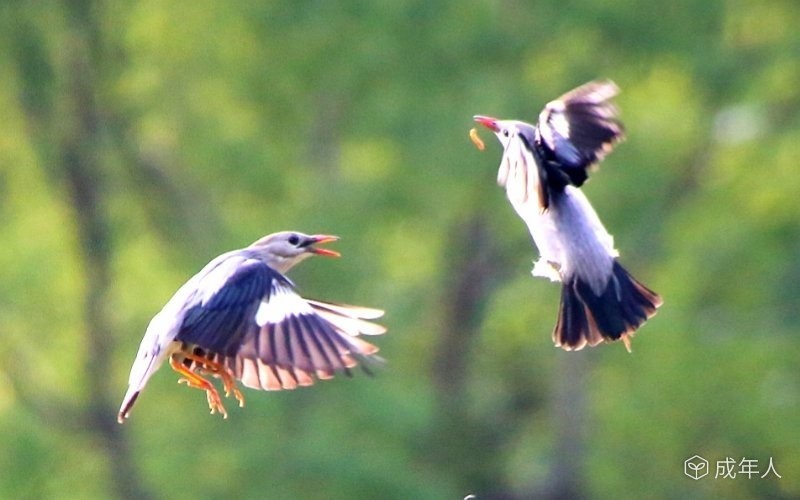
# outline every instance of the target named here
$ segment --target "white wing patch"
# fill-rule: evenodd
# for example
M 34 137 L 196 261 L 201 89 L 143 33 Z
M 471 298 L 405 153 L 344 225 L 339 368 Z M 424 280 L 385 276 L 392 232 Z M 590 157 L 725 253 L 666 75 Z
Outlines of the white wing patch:
M 563 102 L 557 100 L 547 104 L 545 108 L 540 115 L 539 120 L 539 129 L 546 143 L 552 148 L 556 145 L 553 135 L 553 130 L 560 136 L 566 138 L 570 137 L 570 125 L 564 112 L 566 108 Z
M 269 299 L 261 302 L 255 316 L 255 321 L 258 326 L 263 326 L 268 323 L 276 324 L 280 323 L 289 316 L 308 315 L 314 314 L 313 310 L 308 303 L 292 290 L 285 286 L 277 283 L 273 282 L 271 295 Z

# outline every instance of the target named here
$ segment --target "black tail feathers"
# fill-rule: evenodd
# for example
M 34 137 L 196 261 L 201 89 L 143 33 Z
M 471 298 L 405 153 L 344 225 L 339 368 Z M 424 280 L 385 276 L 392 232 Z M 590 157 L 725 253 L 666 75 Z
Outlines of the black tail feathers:
M 614 341 L 621 338 L 629 350 L 629 338 L 646 320 L 653 316 L 662 303 L 661 297 L 631 276 L 618 262 L 614 261 L 612 273 L 604 291 L 599 297 L 588 284 L 575 277 L 563 284 L 558 321 L 553 333 L 553 339 L 556 345 L 566 350 L 578 350 L 587 345 L 593 346 L 604 341 Z

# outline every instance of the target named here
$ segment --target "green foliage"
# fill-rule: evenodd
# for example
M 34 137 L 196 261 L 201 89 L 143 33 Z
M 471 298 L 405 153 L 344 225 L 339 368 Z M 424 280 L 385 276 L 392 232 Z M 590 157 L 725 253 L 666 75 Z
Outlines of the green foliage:
M 462 498 L 468 494 L 533 496 L 554 480 L 565 434 L 557 388 L 574 369 L 584 402 L 580 409 L 581 477 L 574 478 L 593 497 L 800 497 L 800 371 L 800 286 L 800 177 L 796 173 L 800 149 L 799 5 L 790 1 L 681 1 L 399 2 L 390 1 L 150 2 L 8 2 L 0 7 L 0 278 L 0 497 L 104 497 L 123 494 L 117 485 L 123 475 L 158 498 Z M 86 296 L 94 266 L 84 260 L 79 224 L 62 160 L 65 144 L 81 132 L 75 125 L 91 105 L 100 111 L 85 152 L 101 166 L 94 181 L 110 232 L 111 282 L 103 297 L 103 312 L 109 319 L 111 403 L 123 395 L 131 362 L 148 321 L 184 280 L 215 255 L 284 228 L 338 234 L 342 260 L 314 259 L 291 274 L 307 296 L 386 308 L 387 336 L 375 339 L 388 363 L 372 380 L 362 374 L 287 393 L 246 392 L 246 408 L 229 403 L 229 420 L 208 416 L 202 393 L 176 386 L 174 374 L 165 368 L 154 376 L 122 431 L 130 446 L 131 468 L 121 471 L 107 457 L 117 452 L 87 415 L 95 400 Z M 613 78 L 623 89 L 618 101 L 628 136 L 584 188 L 616 240 L 626 267 L 665 297 L 665 307 L 636 335 L 631 356 L 619 344 L 568 354 L 550 346 L 559 288 L 528 274 L 536 255 L 527 234 L 494 182 L 500 151 L 493 138 L 481 154 L 466 139 L 473 113 L 533 120 L 544 102 L 592 78 Z M 479 271 L 454 264 L 485 243 L 468 229 L 474 220 L 488 232 L 487 285 L 459 335 L 447 345 L 459 275 Z M 770 456 L 783 479 L 714 479 L 714 460 L 757 458 L 763 471 Z M 76 55 L 86 53 L 91 103 L 73 98 Z M 464 346 L 465 370 L 457 380 L 442 379 L 441 355 Z M 683 461 L 696 453 L 712 461 L 712 476 L 696 482 L 683 476 Z

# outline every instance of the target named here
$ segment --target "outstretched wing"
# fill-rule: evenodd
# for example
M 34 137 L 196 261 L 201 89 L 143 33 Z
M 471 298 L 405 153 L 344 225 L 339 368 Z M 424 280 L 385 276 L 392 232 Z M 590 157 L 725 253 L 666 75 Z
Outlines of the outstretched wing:
M 288 389 L 301 385 L 312 385 L 314 378 L 330 378 L 337 372 L 349 373 L 349 369 L 357 364 L 357 359 L 369 356 L 377 352 L 377 347 L 355 337 L 359 333 L 342 320 L 337 323 L 329 311 L 324 310 L 320 313 L 298 294 L 289 280 L 259 260 L 248 259 L 235 265 L 235 270 L 227 274 L 221 286 L 215 284 L 220 278 L 209 278 L 209 285 L 217 290 L 204 300 L 200 298 L 187 312 L 183 325 L 177 336 L 177 340 L 202 349 L 205 355 L 225 366 L 248 387 L 267 390 Z M 350 321 L 363 321 L 356 317 Z
M 228 355 L 236 354 L 243 340 L 255 326 L 254 317 L 262 298 L 269 294 L 272 281 L 287 279 L 259 260 L 232 256 L 211 269 L 196 282 L 196 293 L 186 305 L 186 310 L 183 321 L 175 340 L 200 347 L 205 350 Z
M 617 120 L 617 108 L 609 101 L 620 91 L 612 81 L 598 81 L 585 84 L 548 103 L 540 114 L 537 129 L 536 153 L 545 169 L 550 187 L 560 188 L 568 183 L 580 187 L 588 176 L 587 170 L 602 159 L 623 137 L 624 132 L 622 124 Z

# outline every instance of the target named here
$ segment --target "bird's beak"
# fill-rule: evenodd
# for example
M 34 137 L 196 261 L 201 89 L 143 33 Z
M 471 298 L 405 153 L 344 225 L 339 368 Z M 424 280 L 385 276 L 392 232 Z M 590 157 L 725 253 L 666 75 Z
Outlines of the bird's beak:
M 339 240 L 338 236 L 328 235 L 314 235 L 310 237 L 305 245 L 308 252 L 318 255 L 332 257 L 340 257 L 341 253 L 325 248 L 319 248 L 313 245 L 323 244 Z
M 499 121 L 496 119 L 491 117 L 480 115 L 474 115 L 474 121 L 479 123 L 494 132 L 499 132 L 500 129 L 497 123 Z

